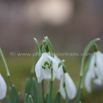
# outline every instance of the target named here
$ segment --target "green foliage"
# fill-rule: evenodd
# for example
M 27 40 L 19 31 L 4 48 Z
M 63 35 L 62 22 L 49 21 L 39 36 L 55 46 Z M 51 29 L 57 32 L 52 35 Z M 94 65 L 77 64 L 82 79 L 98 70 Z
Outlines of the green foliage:
M 56 95 L 55 102 L 53 103 L 60 103 L 60 91 L 58 91 Z
M 28 98 L 28 103 L 34 103 L 33 99 L 32 98 L 30 94 Z M 36 103 L 38 103 L 37 101 Z
M 39 89 L 36 81 L 34 77 L 32 80 L 33 86 L 34 99 L 34 102 L 37 103 L 41 103 L 39 91 Z
M 26 94 L 30 95 L 31 91 L 32 83 L 31 79 L 28 78 L 26 82 L 25 90 L 25 94 Z

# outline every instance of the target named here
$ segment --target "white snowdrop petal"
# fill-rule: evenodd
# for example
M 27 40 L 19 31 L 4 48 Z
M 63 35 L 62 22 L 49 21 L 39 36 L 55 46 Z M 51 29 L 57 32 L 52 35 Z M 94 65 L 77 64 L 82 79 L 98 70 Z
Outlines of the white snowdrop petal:
M 102 80 L 103 80 L 103 79 L 99 70 L 95 67 L 95 72 L 98 78 Z
M 68 97 L 71 99 L 73 99 L 76 95 L 76 87 L 73 81 L 67 72 L 66 74 L 65 72 L 65 84 L 66 88 L 65 86 L 67 93 Z
M 46 79 L 51 79 L 51 69 L 45 68 L 46 69 L 42 69 L 43 78 Z
M 40 83 L 41 83 L 44 78 L 42 77 L 44 76 L 41 76 L 37 78 L 39 84 Z
M 58 55 L 54 54 L 54 58 L 58 64 L 59 63 L 62 61 L 56 56 Z
M 96 57 L 95 53 L 94 53 L 91 59 L 89 67 L 89 71 L 91 72 L 91 75 L 94 79 L 95 75 L 95 70 L 94 72 L 95 64 L 94 66 L 95 62 L 95 55 Z
M 43 58 L 43 54 L 36 64 L 35 68 L 35 72 L 37 77 L 40 77 L 41 73 L 42 66 Z
M 100 56 L 103 62 L 103 55 L 99 50 L 98 53 Z
M 4 97 L 5 98 L 7 90 L 7 86 L 4 79 L 3 78 L 1 74 L 0 75 L 0 99 L 1 101 Z
M 98 53 L 97 51 L 96 58 L 96 62 L 97 70 L 99 74 L 99 75 L 102 79 L 103 81 L 103 62 L 102 58 L 99 51 Z
M 56 77 L 59 81 L 60 80 L 62 75 L 63 75 L 63 73 L 62 64 L 57 70 Z M 54 54 L 54 58 L 58 64 L 62 61 L 56 56 L 58 55 Z
M 92 77 L 91 76 L 91 72 L 89 70 L 86 75 L 84 83 L 85 83 L 85 87 L 88 92 L 91 92 L 91 81 Z
M 100 85 L 101 87 L 102 83 L 102 80 L 100 79 L 94 79 L 93 81 L 96 85 Z
M 46 53 L 41 54 L 43 55 L 43 63 L 46 61 L 49 63 L 50 61 L 48 57 L 48 54 Z M 43 65 L 44 64 L 42 64 L 42 65 Z
M 59 81 L 60 80 L 63 74 L 63 71 L 62 66 L 60 66 L 57 71 L 56 73 L 56 77 Z
M 63 98 L 66 99 L 66 95 L 65 90 L 63 87 L 63 75 L 60 82 L 60 92 Z
M 53 66 L 53 70 L 56 72 L 58 68 L 58 64 L 55 59 L 47 54 L 47 57 L 52 61 L 53 65 L 51 66 Z

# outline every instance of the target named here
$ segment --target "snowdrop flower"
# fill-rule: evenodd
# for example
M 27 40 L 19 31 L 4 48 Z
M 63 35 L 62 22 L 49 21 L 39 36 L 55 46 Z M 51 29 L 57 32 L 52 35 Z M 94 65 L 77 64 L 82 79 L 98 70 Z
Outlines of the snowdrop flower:
M 42 83 L 40 82 L 44 79 L 47 79 L 45 80 L 51 79 L 51 69 L 53 69 L 53 81 L 55 79 L 57 70 L 58 68 L 58 64 L 55 59 L 48 54 L 47 53 L 43 53 L 41 57 L 38 61 L 35 67 L 35 70 L 37 78 L 39 83 Z
M 70 98 L 68 99 L 73 99 L 76 95 L 76 87 L 74 83 L 68 73 L 64 73 L 61 79 L 60 84 L 60 92 L 63 98 L 66 99 L 66 94 L 67 92 L 67 96 Z
M 59 81 L 60 80 L 63 74 L 62 64 L 57 70 L 56 77 Z M 54 54 L 54 58 L 58 64 L 62 61 L 58 58 L 56 54 Z
M 86 75 L 85 80 L 85 86 L 88 92 L 91 92 L 91 81 L 93 78 L 93 82 L 98 85 L 102 85 L 103 77 L 103 54 L 99 51 L 97 51 L 93 53 L 90 63 L 89 68 Z
M 1 101 L 4 97 L 5 98 L 7 90 L 7 87 L 5 81 L 0 73 L 0 99 Z

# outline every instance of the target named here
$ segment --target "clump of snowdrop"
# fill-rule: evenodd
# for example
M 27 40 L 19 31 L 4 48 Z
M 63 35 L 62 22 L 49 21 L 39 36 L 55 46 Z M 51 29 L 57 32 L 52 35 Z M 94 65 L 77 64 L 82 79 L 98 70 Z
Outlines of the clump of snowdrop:
M 7 87 L 6 83 L 4 79 L 0 73 L 0 100 L 1 100 L 6 97 Z
M 94 49 L 95 51 L 92 56 L 90 63 L 89 68 L 86 74 L 85 79 L 85 86 L 88 92 L 91 92 L 92 91 L 91 86 L 91 81 L 93 80 L 94 83 L 98 85 L 102 85 L 103 79 L 103 54 L 98 50 L 97 45 L 94 45 Z
M 51 79 L 53 75 L 53 80 L 52 78 L 53 82 L 56 77 L 59 81 L 60 79 L 60 92 L 63 98 L 66 99 L 67 95 L 69 97 L 67 98 L 73 99 L 75 97 L 76 93 L 76 87 L 73 81 L 69 75 L 66 71 L 66 69 L 63 63 L 65 61 L 63 60 L 61 61 L 53 51 L 50 41 L 46 41 L 46 36 L 45 38 L 41 44 L 40 45 L 36 39 L 35 40 L 35 41 L 37 45 L 38 49 L 38 53 L 41 53 L 40 59 L 38 61 L 35 67 L 35 71 L 38 81 L 38 83 L 40 83 L 44 80 L 46 79 L 47 80 L 51 80 Z M 51 55 L 52 54 L 54 55 Z
M 69 99 L 74 99 L 76 97 L 75 103 L 79 103 L 80 101 L 83 87 L 84 75 L 84 68 L 85 60 L 86 56 L 83 55 L 82 60 L 80 74 L 80 78 L 77 92 L 76 94 L 76 87 L 72 79 L 66 69 L 66 67 L 64 64 L 65 61 L 58 58 L 54 52 L 51 44 L 48 37 L 44 37 L 44 40 L 40 43 L 38 42 L 36 38 L 34 38 L 35 41 L 37 45 L 37 54 L 40 54 L 35 56 L 32 68 L 30 73 L 30 77 L 27 80 L 25 87 L 25 94 L 24 103 L 42 103 L 40 97 L 38 85 L 35 78 L 34 77 L 34 73 L 35 71 L 38 83 L 41 83 L 42 87 L 42 91 L 43 103 L 53 103 L 53 100 L 54 102 L 55 103 L 60 103 L 60 93 L 62 96 L 66 101 L 66 103 L 70 102 L 69 101 Z M 88 92 L 91 92 L 91 81 L 92 79 L 94 83 L 100 85 L 102 85 L 103 79 L 103 56 L 102 54 L 98 49 L 96 45 L 94 45 L 94 43 L 100 39 L 99 38 L 95 39 L 88 44 L 84 50 L 84 54 L 88 53 L 88 51 L 91 47 L 93 44 L 95 51 L 92 56 L 90 63 L 89 68 L 86 75 L 85 80 L 85 85 Z M 10 93 L 10 98 L 7 99 L 6 103 L 20 103 L 19 98 L 20 92 L 17 92 L 15 87 L 12 83 L 10 73 L 5 59 L 2 51 L 0 47 L 0 55 L 4 63 L 6 69 L 7 75 L 9 81 L 10 87 L 9 89 Z M 7 88 L 6 84 L 3 78 L 0 73 L 0 100 L 1 100 L 6 97 Z M 55 78 L 59 80 L 60 80 L 59 90 L 56 95 L 55 99 L 54 101 L 52 97 L 53 85 Z M 47 80 L 48 84 L 46 94 L 44 92 L 44 80 Z M 31 89 L 33 93 L 33 97 L 32 99 L 31 93 Z M 77 94 L 77 97 L 76 95 Z

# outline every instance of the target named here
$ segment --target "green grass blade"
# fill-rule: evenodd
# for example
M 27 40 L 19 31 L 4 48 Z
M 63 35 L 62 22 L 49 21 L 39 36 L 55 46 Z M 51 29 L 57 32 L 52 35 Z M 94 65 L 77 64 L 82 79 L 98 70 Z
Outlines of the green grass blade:
M 10 100 L 10 98 L 8 97 L 6 97 L 6 103 L 11 103 Z
M 15 101 L 12 89 L 10 88 L 12 87 L 9 88 L 10 94 L 11 103 L 15 103 Z
M 40 98 L 40 96 L 38 86 L 36 81 L 34 77 L 32 80 L 33 86 L 34 98 L 34 102 L 37 103 L 41 103 Z
M 24 101 L 24 103 L 28 103 L 28 94 L 25 94 Z
M 28 98 L 28 103 L 34 103 L 33 99 L 32 98 L 30 94 Z M 37 103 L 38 103 L 38 102 L 37 101 Z
M 56 95 L 55 102 L 53 103 L 60 103 L 60 92 L 58 91 Z
M 26 82 L 25 90 L 25 94 L 28 93 L 26 94 L 30 95 L 31 91 L 32 84 L 31 79 L 28 78 Z
M 19 103 L 19 98 L 20 92 L 19 92 L 15 101 L 15 103 Z

